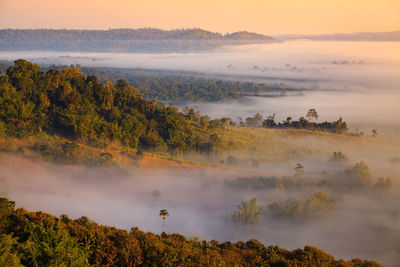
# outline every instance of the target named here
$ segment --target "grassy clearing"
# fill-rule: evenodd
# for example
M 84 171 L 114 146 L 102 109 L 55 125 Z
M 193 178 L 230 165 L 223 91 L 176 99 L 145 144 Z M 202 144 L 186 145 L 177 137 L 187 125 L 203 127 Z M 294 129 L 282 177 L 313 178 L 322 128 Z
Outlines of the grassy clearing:
M 273 162 L 283 161 L 303 157 L 318 157 L 331 155 L 333 151 L 337 151 L 345 147 L 358 147 L 362 146 L 375 147 L 389 146 L 394 144 L 378 138 L 354 137 L 325 132 L 291 129 L 271 129 L 228 126 L 216 132 L 221 139 L 221 145 L 215 157 L 209 157 L 198 154 L 184 154 L 182 158 L 163 152 L 145 152 L 142 158 L 137 158 L 136 150 L 123 147 L 117 144 L 108 144 L 105 148 L 93 147 L 76 141 L 77 146 L 65 147 L 66 143 L 72 142 L 62 137 L 44 135 L 34 136 L 24 139 L 9 138 L 0 140 L 0 152 L 13 154 L 30 158 L 36 158 L 58 163 L 69 164 L 79 164 L 93 166 L 121 167 L 127 169 L 136 167 L 151 168 L 194 168 L 227 167 L 226 157 L 233 155 L 241 161 L 255 159 Z

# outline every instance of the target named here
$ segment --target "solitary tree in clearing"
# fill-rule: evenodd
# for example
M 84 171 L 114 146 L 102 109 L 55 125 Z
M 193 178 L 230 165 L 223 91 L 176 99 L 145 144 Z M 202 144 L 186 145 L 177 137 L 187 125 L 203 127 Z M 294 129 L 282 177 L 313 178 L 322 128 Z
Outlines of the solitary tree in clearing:
M 302 164 L 298 163 L 297 164 L 295 168 L 294 167 L 295 171 L 296 174 L 294 175 L 298 177 L 304 175 L 304 168 Z
M 161 209 L 160 212 L 160 217 L 162 217 L 163 221 L 163 228 L 162 232 L 165 232 L 165 221 L 167 216 L 169 216 L 169 213 L 167 209 Z
M 316 110 L 317 109 L 309 109 L 309 110 L 306 115 L 306 118 L 309 119 L 312 123 L 312 128 L 314 131 L 314 121 L 318 120 L 319 116 Z

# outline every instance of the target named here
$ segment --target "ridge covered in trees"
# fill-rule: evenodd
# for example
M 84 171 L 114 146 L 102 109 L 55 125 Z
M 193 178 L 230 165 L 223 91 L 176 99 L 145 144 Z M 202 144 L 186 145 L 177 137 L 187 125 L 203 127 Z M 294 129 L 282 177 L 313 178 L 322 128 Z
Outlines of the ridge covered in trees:
M 33 29 L 6 29 L 0 30 L 0 50 L 44 50 L 67 51 L 95 51 L 124 52 L 187 52 L 214 48 L 228 44 L 239 44 L 261 42 L 271 42 L 276 40 L 271 37 L 245 31 L 225 34 L 217 33 L 195 28 L 191 29 L 162 30 L 151 28 L 143 28 L 139 29 L 121 29 L 99 30 Z
M 174 104 L 188 102 L 210 102 L 234 99 L 251 95 L 264 95 L 270 93 L 276 96 L 276 92 L 284 96 L 286 92 L 299 92 L 303 89 L 287 88 L 280 84 L 267 85 L 263 83 L 231 81 L 224 77 L 213 78 L 205 77 L 204 73 L 198 72 L 163 70 L 144 69 L 138 68 L 134 69 L 126 68 L 98 67 L 56 65 L 46 66 L 42 64 L 41 69 L 44 71 L 51 69 L 61 70 L 72 67 L 79 68 L 81 72 L 89 76 L 97 76 L 101 83 L 108 81 L 115 83 L 120 79 L 124 79 L 131 85 L 137 88 L 142 93 L 151 99 Z M 0 74 L 5 73 L 8 67 L 12 65 L 12 62 L 4 61 L 0 61 Z
M 85 143 L 103 147 L 112 142 L 120 144 L 128 148 L 179 152 L 188 151 L 211 152 L 218 144 L 219 137 L 212 133 L 212 129 L 216 124 L 207 117 L 193 111 L 185 115 L 172 106 L 158 105 L 155 100 L 149 101 L 134 87 L 130 85 L 124 80 L 118 80 L 115 85 L 109 82 L 101 84 L 96 76 L 86 76 L 75 68 L 68 68 L 61 70 L 51 69 L 44 73 L 39 66 L 24 60 L 16 60 L 14 66 L 9 67 L 4 75 L 0 75 L 0 136 L 8 136 L 20 138 L 38 134 L 58 135 Z
M 303 249 L 287 250 L 278 246 L 265 246 L 255 238 L 245 242 L 239 241 L 235 243 L 227 242 L 220 243 L 216 240 L 208 241 L 196 238 L 190 239 L 176 233 L 158 235 L 150 232 L 146 233 L 133 226 L 130 231 L 118 229 L 114 227 L 100 225 L 86 217 L 71 220 L 66 214 L 58 217 L 42 212 L 31 212 L 21 208 L 15 209 L 15 203 L 5 198 L 0 198 L 0 266 L 146 266 L 344 266 L 383 266 L 376 262 L 357 258 L 350 261 L 338 260 L 322 250 L 308 245 Z

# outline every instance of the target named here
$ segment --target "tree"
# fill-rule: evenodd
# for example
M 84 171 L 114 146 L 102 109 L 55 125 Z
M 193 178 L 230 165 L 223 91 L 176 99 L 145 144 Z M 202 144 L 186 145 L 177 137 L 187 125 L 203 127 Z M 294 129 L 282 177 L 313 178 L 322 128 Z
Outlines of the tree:
M 288 128 L 290 126 L 293 120 L 292 117 L 288 116 L 290 117 L 287 117 L 286 122 L 285 120 L 284 124 L 287 124 Z
M 335 205 L 336 201 L 323 192 L 316 192 L 309 197 L 305 199 L 288 199 L 283 201 L 277 202 L 272 203 L 268 205 L 268 210 L 269 214 L 275 217 L 279 217 L 296 221 L 302 221 L 316 217 L 318 217 L 332 210 Z
M 262 124 L 263 120 L 263 116 L 261 114 L 257 113 L 254 117 L 255 122 L 256 126 L 256 127 L 260 127 Z
M 371 135 L 373 138 L 377 136 L 377 134 L 378 134 L 376 129 L 372 129 L 371 131 Z
M 304 168 L 302 164 L 298 163 L 297 164 L 295 168 L 294 167 L 296 175 L 297 176 L 302 176 L 304 173 Z
M 340 116 L 338 120 L 335 123 L 336 133 L 341 134 L 342 132 L 346 132 L 348 130 L 346 122 L 344 122 L 341 116 Z
M 348 158 L 343 153 L 339 151 L 340 152 L 334 152 L 333 155 L 330 160 L 332 162 L 340 163 L 342 164 L 348 161 Z
M 167 209 L 161 209 L 160 212 L 159 216 L 163 219 L 163 228 L 162 232 L 165 232 L 165 225 L 166 217 L 169 216 L 169 213 Z
M 275 120 L 275 115 L 277 114 L 273 113 L 272 115 L 267 116 L 267 119 L 263 121 L 263 127 L 268 128 L 274 127 L 276 125 Z
M 388 177 L 385 179 L 384 177 L 380 177 L 382 178 L 379 178 L 374 186 L 375 189 L 382 190 L 386 190 L 390 189 L 393 185 L 393 181 L 392 178 Z
M 240 203 L 242 204 L 236 206 L 236 210 L 231 214 L 228 214 L 229 218 L 234 222 L 244 224 L 254 224 L 259 222 L 261 218 L 262 213 L 263 215 L 264 206 L 258 206 L 257 198 L 253 198 L 248 201 L 244 201 Z
M 360 162 L 355 164 L 355 166 L 349 169 L 345 170 L 345 174 L 349 180 L 350 186 L 366 187 L 370 186 L 372 182 L 370 170 L 368 166 L 364 161 L 360 161 Z
M 309 109 L 309 110 L 306 115 L 306 118 L 312 122 L 312 128 L 314 131 L 314 122 L 312 121 L 316 120 L 314 121 L 318 120 L 319 116 L 316 110 L 314 109 Z

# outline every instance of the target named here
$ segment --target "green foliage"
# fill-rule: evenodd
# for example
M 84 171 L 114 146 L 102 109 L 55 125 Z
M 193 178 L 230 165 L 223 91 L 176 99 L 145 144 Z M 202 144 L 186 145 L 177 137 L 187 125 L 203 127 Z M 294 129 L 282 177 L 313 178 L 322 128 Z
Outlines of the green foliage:
M 17 240 L 10 235 L 1 235 L 0 233 L 0 266 L 15 267 L 19 266 L 23 266 L 20 262 L 20 260 L 18 256 L 18 252 L 16 248 L 18 244 Z
M 66 230 L 62 229 L 60 221 L 53 225 L 42 225 L 31 222 L 26 224 L 24 232 L 28 237 L 22 246 L 23 255 L 22 262 L 27 265 L 36 266 L 84 266 L 87 261 L 87 252 L 86 252 L 80 248 L 76 240 L 70 236 Z
M 313 195 L 306 199 L 301 200 L 291 199 L 279 202 L 275 202 L 268 205 L 268 211 L 270 215 L 274 217 L 285 218 L 296 221 L 302 221 L 323 215 L 325 213 L 330 211 L 335 206 L 335 201 L 326 194 L 322 192 L 315 192 Z
M 261 217 L 263 213 L 264 207 L 260 206 L 258 206 L 258 202 L 256 198 L 253 198 L 246 202 L 241 202 L 241 204 L 236 206 L 236 210 L 229 214 L 228 216 L 230 220 L 237 223 L 246 224 L 254 224 L 260 222 Z
M 192 116 L 186 116 L 181 113 L 173 106 L 157 105 L 156 101 L 143 100 L 137 89 L 120 79 L 114 85 L 109 82 L 101 84 L 96 76 L 85 76 L 79 69 L 69 68 L 58 70 L 50 69 L 44 74 L 38 65 L 22 60 L 16 60 L 14 66 L 9 67 L 5 75 L 0 77 L 0 135 L 6 135 L 14 137 L 25 137 L 45 133 L 50 135 L 54 134 L 100 147 L 104 149 L 110 141 L 118 143 L 130 148 L 139 148 L 158 151 L 170 150 L 170 152 L 195 151 L 202 152 L 202 148 L 212 143 L 212 126 L 204 125 L 208 118 L 196 113 Z M 66 143 L 58 153 L 73 161 L 74 153 L 78 148 L 72 143 Z M 48 147 L 43 146 L 38 148 L 44 156 L 56 156 Z
M 169 214 L 168 210 L 165 209 L 161 209 L 160 212 L 159 216 L 160 215 L 162 217 L 169 216 Z
M 336 121 L 328 122 L 327 121 L 319 123 L 313 122 L 313 121 L 318 119 L 319 116 L 315 109 L 310 109 L 307 114 L 308 120 L 302 116 L 296 121 L 289 117 L 282 122 L 275 123 L 275 114 L 268 116 L 264 121 L 262 116 L 258 113 L 253 117 L 246 117 L 244 126 L 245 125 L 249 127 L 259 127 L 279 129 L 305 129 L 322 131 L 343 134 L 347 133 L 348 129 L 347 124 L 341 117 Z

